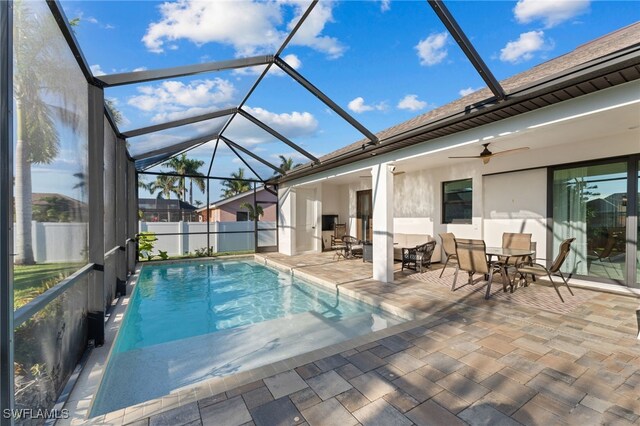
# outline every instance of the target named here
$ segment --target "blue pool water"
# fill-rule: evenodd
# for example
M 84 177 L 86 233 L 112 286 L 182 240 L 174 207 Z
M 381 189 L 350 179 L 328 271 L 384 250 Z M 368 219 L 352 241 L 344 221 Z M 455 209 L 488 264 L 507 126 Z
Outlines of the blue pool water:
M 113 349 L 99 390 L 92 407 L 92 415 L 98 415 L 168 394 L 172 391 L 217 376 L 229 375 L 304 353 L 399 323 L 403 320 L 365 304 L 246 259 L 151 265 L 143 266 Z

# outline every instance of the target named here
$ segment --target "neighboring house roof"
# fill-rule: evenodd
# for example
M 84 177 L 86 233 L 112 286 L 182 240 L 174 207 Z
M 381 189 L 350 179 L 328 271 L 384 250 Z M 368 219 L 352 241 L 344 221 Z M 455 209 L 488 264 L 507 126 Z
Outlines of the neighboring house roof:
M 582 45 L 568 53 L 543 63 L 500 82 L 507 95 L 506 101 L 497 102 L 488 88 L 480 90 L 404 122 L 377 133 L 380 143 L 373 146 L 367 138 L 360 140 L 319 158 L 320 164 L 307 163 L 276 179 L 281 182 L 312 174 L 365 158 L 375 153 L 384 153 L 418 143 L 466 130 L 590 93 L 640 78 L 640 21 Z
M 56 198 L 65 201 L 70 207 L 77 208 L 86 207 L 87 203 L 62 194 L 56 193 L 32 193 L 32 205 L 43 205 L 48 204 L 48 200 L 52 198 Z
M 193 211 L 198 208 L 186 202 L 180 200 L 176 200 L 157 198 L 140 198 L 138 202 L 140 209 L 151 210 L 180 210 Z
M 226 204 L 242 199 L 250 195 L 253 199 L 253 191 L 250 190 L 225 199 L 224 198 L 209 205 L 208 209 L 214 209 L 219 208 Z M 256 188 L 256 195 L 260 194 L 261 192 L 265 191 L 264 185 L 263 187 Z M 199 209 L 198 208 L 198 212 L 204 211 L 208 207 L 203 207 Z M 273 193 L 272 193 L 274 202 L 277 198 Z M 271 194 L 270 192 L 267 193 Z

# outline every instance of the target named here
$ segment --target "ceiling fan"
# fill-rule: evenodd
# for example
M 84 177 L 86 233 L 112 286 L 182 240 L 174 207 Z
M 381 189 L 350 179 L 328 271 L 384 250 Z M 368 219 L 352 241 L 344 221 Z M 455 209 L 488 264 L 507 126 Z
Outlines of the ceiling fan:
M 488 164 L 492 157 L 509 153 L 513 153 L 519 151 L 528 150 L 530 147 L 524 147 L 507 150 L 493 153 L 487 148 L 491 143 L 481 144 L 484 148 L 480 155 L 476 156 L 453 156 L 449 157 L 450 159 L 469 158 L 477 158 L 482 159 L 484 164 Z

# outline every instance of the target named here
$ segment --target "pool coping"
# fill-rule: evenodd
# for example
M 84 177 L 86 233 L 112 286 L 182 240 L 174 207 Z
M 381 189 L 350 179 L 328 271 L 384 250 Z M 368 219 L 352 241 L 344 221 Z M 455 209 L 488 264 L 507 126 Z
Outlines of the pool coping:
M 218 257 L 208 257 L 162 261 L 138 262 L 134 271 L 127 283 L 127 294 L 118 300 L 106 325 L 104 346 L 93 350 L 65 406 L 71 416 L 57 425 L 78 424 L 123 425 L 191 403 L 292 369 L 326 357 L 338 354 L 372 342 L 410 329 L 414 327 L 413 321 L 430 317 L 427 313 L 394 305 L 383 299 L 364 295 L 353 290 L 344 288 L 335 283 L 296 269 L 260 255 L 255 254 Z M 202 261 L 238 259 L 241 258 L 252 259 L 259 263 L 331 290 L 335 290 L 349 297 L 404 319 L 405 322 L 306 353 L 301 354 L 259 367 L 228 376 L 211 378 L 188 386 L 176 389 L 167 395 L 95 417 L 88 417 L 101 382 L 124 316 L 125 317 L 134 288 L 144 265 L 187 263 Z

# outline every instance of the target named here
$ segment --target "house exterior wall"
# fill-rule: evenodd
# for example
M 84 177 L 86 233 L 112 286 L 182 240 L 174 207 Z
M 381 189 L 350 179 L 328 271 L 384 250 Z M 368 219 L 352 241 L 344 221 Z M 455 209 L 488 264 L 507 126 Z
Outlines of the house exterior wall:
M 254 199 L 252 190 L 243 197 L 229 202 L 217 208 L 204 209 L 198 212 L 202 217 L 202 221 L 207 221 L 210 217 L 211 222 L 236 222 L 236 213 L 239 211 L 246 211 L 246 209 L 241 208 L 240 205 L 246 202 L 253 204 Z M 259 221 L 271 222 L 275 222 L 277 209 L 275 204 L 260 204 L 264 211 L 264 215 L 260 217 Z M 266 191 L 260 191 L 256 193 L 256 202 L 274 203 L 278 200 L 276 196 Z
M 536 243 L 538 257 L 545 257 L 552 242 L 547 240 L 547 166 L 640 153 L 640 138 L 637 130 L 621 128 L 618 135 L 591 139 L 587 136 L 573 141 L 543 148 L 531 144 L 531 150 L 524 155 L 511 155 L 508 160 L 496 159 L 485 165 L 478 161 L 447 164 L 445 159 L 440 167 L 405 172 L 394 179 L 395 204 L 394 211 L 394 232 L 428 234 L 435 236 L 443 232 L 454 232 L 458 237 L 484 239 L 488 245 L 501 245 L 502 232 L 531 232 Z M 356 191 L 371 188 L 371 179 L 361 179 L 357 182 L 338 185 L 332 183 L 330 178 L 356 172 L 365 176 L 373 165 L 391 161 L 402 164 L 402 160 L 438 151 L 445 148 L 460 146 L 485 140 L 490 141 L 502 134 L 532 134 L 536 128 L 565 121 L 621 106 L 638 103 L 640 99 L 639 87 L 630 83 L 512 118 L 355 163 L 282 184 L 283 193 L 299 185 L 323 185 L 328 196 L 320 199 L 323 214 L 339 214 L 341 223 L 348 217 L 348 233 L 355 229 Z M 473 180 L 472 224 L 442 224 L 442 182 L 466 178 Z

